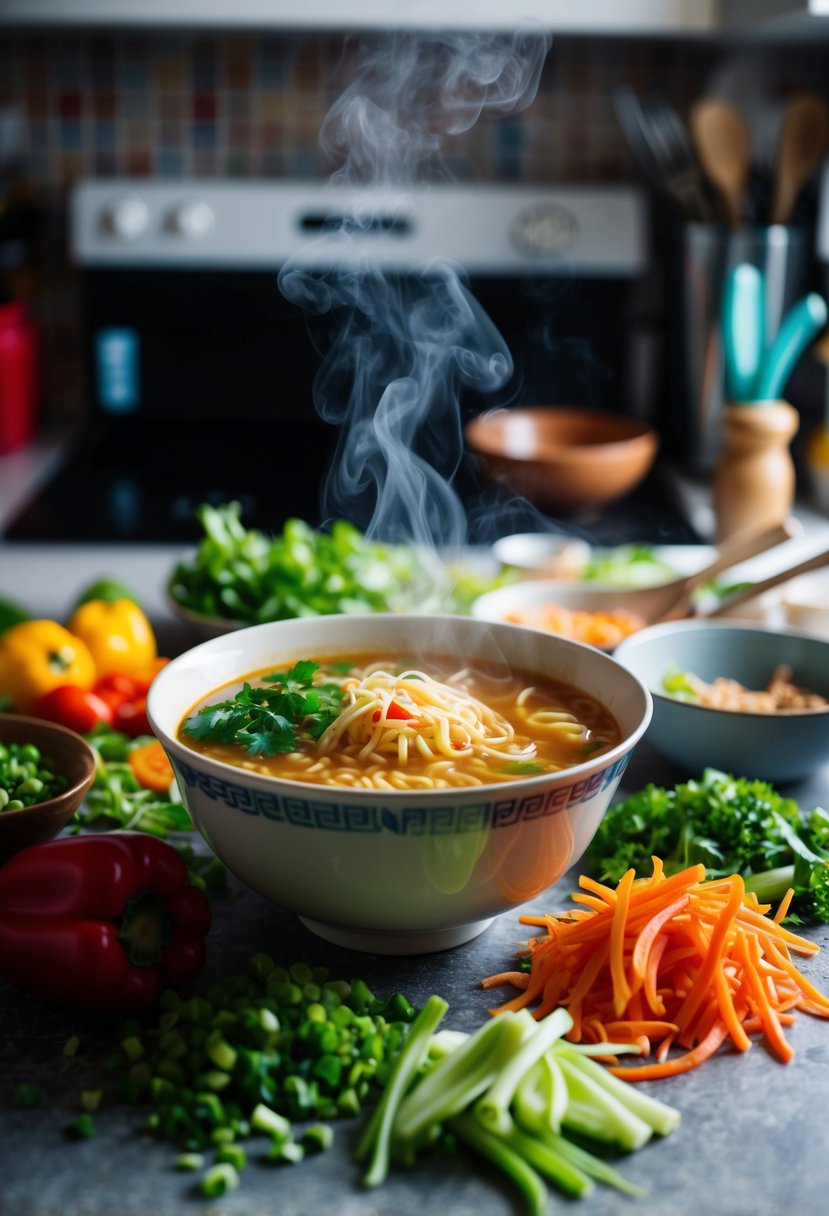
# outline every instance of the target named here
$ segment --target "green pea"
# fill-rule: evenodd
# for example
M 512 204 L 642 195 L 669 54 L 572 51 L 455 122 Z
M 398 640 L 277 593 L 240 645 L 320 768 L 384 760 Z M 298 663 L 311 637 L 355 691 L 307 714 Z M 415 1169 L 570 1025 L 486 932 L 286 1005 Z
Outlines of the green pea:
M 32 743 L 0 745 L 0 811 L 14 811 L 50 799 L 65 790 L 68 783 L 65 777 L 54 772 L 48 759 L 44 758 L 39 748 Z

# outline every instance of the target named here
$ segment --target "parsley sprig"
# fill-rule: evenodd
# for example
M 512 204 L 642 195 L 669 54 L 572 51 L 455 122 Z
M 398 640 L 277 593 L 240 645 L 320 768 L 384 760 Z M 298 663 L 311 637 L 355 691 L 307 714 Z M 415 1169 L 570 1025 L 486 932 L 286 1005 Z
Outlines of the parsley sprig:
M 263 677 L 263 686 L 254 686 L 246 682 L 232 698 L 204 706 L 184 721 L 181 731 L 202 742 L 238 745 L 253 756 L 270 756 L 295 750 L 302 739 L 318 739 L 340 712 L 343 701 L 342 686 L 334 681 L 315 685 L 314 679 L 320 665 L 312 660 L 300 660 L 287 671 L 269 673 Z

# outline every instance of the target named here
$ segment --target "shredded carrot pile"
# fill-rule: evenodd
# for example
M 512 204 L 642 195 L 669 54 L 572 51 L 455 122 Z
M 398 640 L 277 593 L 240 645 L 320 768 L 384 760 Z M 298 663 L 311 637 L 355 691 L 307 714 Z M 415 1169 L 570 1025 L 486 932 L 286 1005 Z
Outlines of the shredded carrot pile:
M 572 901 L 581 906 L 560 914 L 521 917 L 520 922 L 545 931 L 526 943 L 530 972 L 506 971 L 481 981 L 484 989 L 509 984 L 519 989 L 519 994 L 492 1012 L 530 1008 L 536 1020 L 565 1005 L 573 1019 L 571 1041 L 633 1043 L 655 1062 L 614 1067 L 610 1070 L 630 1081 L 652 1080 L 685 1072 L 707 1060 L 728 1039 L 739 1052 L 750 1048 L 753 1035 L 764 1037 L 770 1050 L 784 1063 L 794 1054 L 784 1032 L 797 1010 L 829 1018 L 829 1000 L 795 966 L 792 955 L 812 956 L 819 947 L 782 926 L 791 891 L 773 917 L 769 905 L 760 905 L 739 875 L 707 881 L 701 864 L 666 878 L 656 857 L 652 876 L 638 880 L 630 869 L 614 889 L 582 875 Z
M 514 610 L 504 616 L 508 622 L 527 625 L 604 649 L 612 649 L 627 636 L 643 628 L 646 622 L 641 616 L 621 608 L 596 611 L 574 610 L 552 603 L 545 603 L 540 606 Z

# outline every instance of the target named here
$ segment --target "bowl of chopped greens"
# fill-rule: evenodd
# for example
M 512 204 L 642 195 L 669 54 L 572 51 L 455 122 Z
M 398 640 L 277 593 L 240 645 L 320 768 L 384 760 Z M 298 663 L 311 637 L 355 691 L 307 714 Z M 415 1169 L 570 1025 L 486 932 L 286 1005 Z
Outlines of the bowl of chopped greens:
M 368 539 L 357 527 L 344 520 L 335 521 L 328 529 L 315 529 L 300 519 L 289 519 L 278 533 L 272 535 L 245 526 L 238 501 L 216 507 L 205 503 L 195 513 L 205 533 L 195 550 L 177 562 L 167 583 L 167 594 L 173 610 L 204 640 L 239 628 L 279 620 L 337 614 L 465 612 L 480 593 L 514 579 L 511 573 L 440 558 L 435 551 Z
M 653 697 L 654 711 L 647 739 L 688 776 L 696 776 L 709 766 L 742 776 L 770 781 L 797 780 L 829 763 L 829 641 L 804 632 L 722 620 L 690 619 L 651 626 L 623 640 L 613 655 L 645 684 Z
M 0 713 L 0 862 L 23 848 L 55 836 L 69 822 L 91 786 L 95 775 L 96 759 L 94 751 L 80 735 L 54 723 L 13 713 Z

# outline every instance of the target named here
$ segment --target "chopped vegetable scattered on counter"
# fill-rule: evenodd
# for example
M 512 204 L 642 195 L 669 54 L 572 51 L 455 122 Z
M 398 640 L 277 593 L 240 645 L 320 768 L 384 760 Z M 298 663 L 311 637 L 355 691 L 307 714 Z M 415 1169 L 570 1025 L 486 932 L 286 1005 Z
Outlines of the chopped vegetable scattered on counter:
M 357 1116 L 375 1103 L 387 1081 L 417 1012 L 401 993 L 380 1000 L 362 979 L 333 980 L 326 969 L 299 962 L 283 968 L 265 954 L 256 954 L 245 969 L 200 996 L 185 997 L 165 991 L 154 1013 L 137 1016 L 121 1024 L 118 1049 L 101 1062 L 101 1089 L 80 1095 L 81 1114 L 90 1114 L 91 1093 L 97 1118 L 103 1120 L 110 1107 L 127 1102 L 143 1113 L 136 1129 L 177 1147 L 175 1164 L 181 1170 L 202 1172 L 197 1185 L 204 1197 L 215 1197 L 237 1186 L 250 1158 L 267 1167 L 293 1164 L 332 1145 L 331 1121 Z M 23 1083 L 18 1091 L 27 1096 L 31 1087 Z M 84 1066 L 88 1076 L 89 1051 Z
M 20 987 L 55 1003 L 97 1012 L 127 1012 L 155 1005 L 165 988 L 180 988 L 192 981 L 203 967 L 212 909 L 204 894 L 189 879 L 186 862 L 170 844 L 140 833 L 113 832 L 60 838 L 27 847 L 10 858 L 0 870 L 0 972 Z
M 629 868 L 640 878 L 649 875 L 653 855 L 661 857 L 667 876 L 696 863 L 703 863 L 708 878 L 740 874 L 765 903 L 781 900 L 791 886 L 794 892 L 787 919 L 829 921 L 829 813 L 819 806 L 802 817 L 796 802 L 779 794 L 771 784 L 707 769 L 699 780 L 691 780 L 669 789 L 651 784 L 609 808 L 583 858 L 585 872 L 605 882 L 618 882 Z
M 113 827 L 139 831 L 162 837 L 171 832 L 193 831 L 193 823 L 179 795 L 173 772 L 160 744 L 153 736 L 141 735 L 134 738 L 100 723 L 84 736 L 97 753 L 98 762 L 92 787 L 73 818 L 72 825 L 75 829 L 85 828 L 108 829 Z
M 608 1150 L 620 1153 L 640 1149 L 654 1134 L 667 1135 L 679 1125 L 680 1113 L 672 1107 L 624 1084 L 594 1058 L 640 1049 L 608 1042 L 586 1046 L 566 1042 L 574 1023 L 569 1011 L 560 1008 L 538 1025 L 526 1010 L 510 1012 L 486 1023 L 472 1034 L 436 1029 L 448 1008 L 442 997 L 432 995 L 415 1020 L 383 1094 L 357 1145 L 356 1158 L 364 1164 L 363 1183 L 373 1187 L 384 1183 L 392 1161 L 412 1167 L 421 1152 L 449 1134 L 503 1171 L 520 1193 L 527 1216 L 540 1216 L 548 1210 L 546 1179 L 571 1197 L 588 1195 L 597 1180 L 636 1197 L 645 1193 L 622 1176 L 606 1158 Z M 590 1141 L 598 1147 L 595 1153 L 585 1147 Z
M 783 1029 L 794 1020 L 794 1009 L 829 1018 L 829 1000 L 796 968 L 791 955 L 812 956 L 819 947 L 782 926 L 787 900 L 771 918 L 770 905 L 760 904 L 739 875 L 707 881 L 702 863 L 666 877 L 661 861 L 654 857 L 650 877 L 637 879 L 631 868 L 613 888 L 582 875 L 572 901 L 581 906 L 558 914 L 519 917 L 520 922 L 543 930 L 522 950 L 530 969 L 501 973 L 482 980 L 484 988 L 511 983 L 520 993 L 492 1011 L 496 1015 L 529 1009 L 542 1023 L 564 1004 L 573 1022 L 566 1036 L 576 1043 L 610 1041 L 638 1046 L 645 1057 L 655 1048 L 655 1063 L 612 1066 L 613 1074 L 628 1081 L 650 1081 L 683 1073 L 707 1061 L 727 1039 L 741 1053 L 751 1047 L 753 1034 L 762 1036 L 772 1053 L 784 1064 L 794 1055 Z
M 52 764 L 34 743 L 0 743 L 0 812 L 10 812 L 43 802 L 63 792 L 68 784 L 66 777 L 53 771 Z
M 505 580 L 506 575 L 480 576 L 470 570 L 454 570 L 440 561 L 435 553 L 402 544 L 391 544 L 368 539 L 348 521 L 336 520 L 328 530 L 316 530 L 297 518 L 286 521 L 281 533 L 272 537 L 242 524 L 240 503 L 235 502 L 216 507 L 204 504 L 195 512 L 206 533 L 192 556 L 176 565 L 169 583 L 170 596 L 184 609 L 211 618 L 227 619 L 250 624 L 295 617 L 357 612 L 444 611 L 467 611 L 474 597 Z

